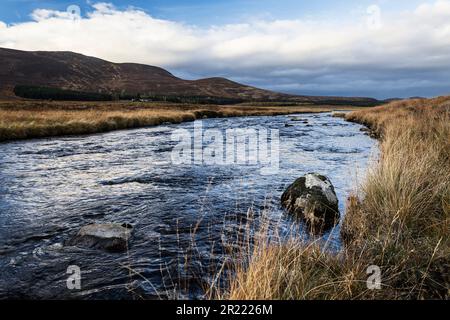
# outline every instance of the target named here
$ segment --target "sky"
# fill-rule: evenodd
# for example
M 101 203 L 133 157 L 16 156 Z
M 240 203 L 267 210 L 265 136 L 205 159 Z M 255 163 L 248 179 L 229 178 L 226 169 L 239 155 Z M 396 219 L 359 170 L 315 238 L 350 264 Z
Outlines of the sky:
M 0 47 L 28 50 L 50 50 L 73 51 L 115 62 L 135 62 L 160 66 L 183 78 L 192 79 L 219 76 L 247 84 L 282 92 L 311 95 L 365 96 L 380 98 L 423 96 L 427 97 L 450 94 L 450 0 L 318 0 L 312 1 L 290 0 L 194 0 L 190 1 L 172 0 L 138 0 L 134 1 L 114 0 L 103 2 L 91 0 L 70 1 L 62 0 L 1 0 L 0 5 Z

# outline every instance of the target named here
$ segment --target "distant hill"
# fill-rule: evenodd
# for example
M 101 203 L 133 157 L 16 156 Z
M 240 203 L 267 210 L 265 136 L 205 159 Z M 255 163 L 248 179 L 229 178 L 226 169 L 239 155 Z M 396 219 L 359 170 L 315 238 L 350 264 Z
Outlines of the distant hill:
M 184 80 L 159 67 L 130 63 L 113 63 L 100 59 L 71 52 L 49 52 L 41 51 L 31 52 L 0 48 L 0 96 L 7 97 L 15 97 L 14 90 L 15 86 L 33 86 L 102 94 L 111 94 L 128 96 L 177 97 L 211 97 L 229 99 L 233 99 L 237 101 L 279 101 L 339 104 L 375 105 L 381 103 L 377 100 L 368 98 L 322 97 L 301 96 L 279 93 L 237 83 L 227 79 L 218 77 L 196 80 Z

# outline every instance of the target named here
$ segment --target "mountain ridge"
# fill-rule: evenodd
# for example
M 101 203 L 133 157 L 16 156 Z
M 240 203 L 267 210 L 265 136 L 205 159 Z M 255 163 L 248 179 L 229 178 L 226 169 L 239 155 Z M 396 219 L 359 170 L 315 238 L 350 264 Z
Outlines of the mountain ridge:
M 21 85 L 38 86 L 97 93 L 124 93 L 132 95 L 161 96 L 201 96 L 237 99 L 244 101 L 286 101 L 312 103 L 328 102 L 375 105 L 380 101 L 370 98 L 348 97 L 328 97 L 293 95 L 261 89 L 248 85 L 238 83 L 222 77 L 213 77 L 195 80 L 185 80 L 160 67 L 130 62 L 126 63 L 114 63 L 99 58 L 68 51 L 23 51 L 14 49 L 0 48 L 0 96 L 14 97 L 14 87 Z

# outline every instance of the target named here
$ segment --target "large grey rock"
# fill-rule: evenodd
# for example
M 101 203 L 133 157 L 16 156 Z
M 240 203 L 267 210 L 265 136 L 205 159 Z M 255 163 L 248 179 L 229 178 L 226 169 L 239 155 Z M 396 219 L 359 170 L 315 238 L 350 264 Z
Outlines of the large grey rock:
M 281 198 L 282 206 L 286 208 L 288 212 L 304 220 L 310 227 L 313 232 L 322 232 L 336 225 L 339 221 L 340 216 L 338 206 L 338 200 L 333 185 L 327 177 L 316 173 L 310 173 L 298 179 L 286 189 Z
M 107 224 L 93 224 L 82 227 L 79 231 L 68 243 L 68 245 L 94 249 L 99 249 L 111 252 L 122 252 L 127 250 L 128 246 L 128 241 L 131 235 L 132 229 L 131 225 L 125 224 L 122 225 L 109 223 Z

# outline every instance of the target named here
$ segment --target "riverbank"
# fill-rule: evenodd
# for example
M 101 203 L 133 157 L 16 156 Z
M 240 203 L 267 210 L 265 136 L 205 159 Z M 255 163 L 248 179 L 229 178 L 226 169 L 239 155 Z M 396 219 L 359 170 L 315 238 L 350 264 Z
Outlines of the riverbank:
M 230 106 L 178 104 L 164 103 L 114 102 L 48 102 L 26 101 L 8 101 L 0 103 L 0 141 L 49 137 L 69 135 L 91 134 L 126 129 L 160 125 L 167 122 L 178 123 L 206 118 L 250 116 L 269 116 L 299 113 L 312 113 L 327 112 L 335 110 L 357 110 L 362 108 L 349 106 L 312 106 L 308 105 L 290 106 L 259 106 L 237 105 Z
M 380 139 L 381 156 L 377 165 L 370 169 L 358 193 L 350 196 L 347 205 L 347 213 L 342 223 L 341 234 L 345 244 L 338 255 L 325 252 L 316 244 L 306 245 L 295 239 L 282 244 L 269 240 L 263 229 L 254 246 L 243 250 L 239 261 L 245 261 L 234 265 L 236 275 L 230 281 L 228 290 L 213 294 L 215 298 L 234 299 L 449 299 L 450 292 L 450 97 L 393 102 L 385 106 L 353 112 L 347 115 L 345 119 L 367 125 Z M 381 282 L 375 282 L 378 270 Z

